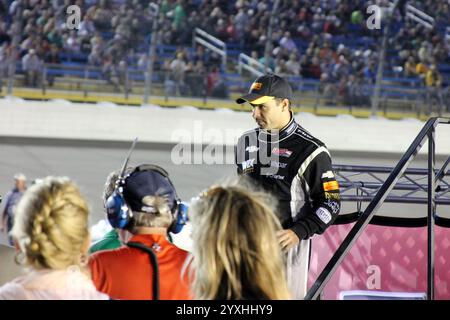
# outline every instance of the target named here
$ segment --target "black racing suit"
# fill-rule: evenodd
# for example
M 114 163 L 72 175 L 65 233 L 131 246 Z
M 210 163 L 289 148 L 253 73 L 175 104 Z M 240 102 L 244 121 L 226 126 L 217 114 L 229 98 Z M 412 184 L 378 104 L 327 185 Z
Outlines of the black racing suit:
M 292 115 L 290 123 L 276 135 L 261 129 L 254 129 L 243 134 L 239 139 L 236 149 L 236 163 L 238 167 L 238 173 L 247 175 L 258 182 L 264 189 L 275 195 L 278 200 L 278 214 L 283 228 L 293 230 L 300 239 L 308 239 L 314 235 L 323 233 L 329 225 L 331 225 L 338 215 L 340 210 L 340 198 L 339 187 L 332 169 L 332 163 L 330 155 L 324 144 L 319 140 L 310 135 L 307 131 L 297 124 Z

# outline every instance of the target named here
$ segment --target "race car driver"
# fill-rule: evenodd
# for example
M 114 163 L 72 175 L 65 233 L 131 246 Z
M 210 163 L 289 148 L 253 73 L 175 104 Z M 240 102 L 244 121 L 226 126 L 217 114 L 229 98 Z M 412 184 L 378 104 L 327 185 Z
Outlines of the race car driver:
M 309 262 L 310 239 L 313 235 L 323 233 L 333 222 L 340 212 L 340 197 L 339 186 L 332 169 L 331 155 L 323 142 L 314 137 L 296 122 L 291 108 L 292 88 L 286 80 L 274 74 L 269 74 L 257 78 L 251 86 L 249 93 L 236 100 L 237 104 L 248 103 L 253 107 L 252 115 L 259 127 L 246 132 L 239 138 L 235 153 L 238 173 L 249 176 L 266 190 L 272 192 L 278 199 L 278 214 L 284 230 L 277 235 L 280 244 L 287 254 L 287 275 L 293 296 L 298 299 L 303 299 L 306 294 Z

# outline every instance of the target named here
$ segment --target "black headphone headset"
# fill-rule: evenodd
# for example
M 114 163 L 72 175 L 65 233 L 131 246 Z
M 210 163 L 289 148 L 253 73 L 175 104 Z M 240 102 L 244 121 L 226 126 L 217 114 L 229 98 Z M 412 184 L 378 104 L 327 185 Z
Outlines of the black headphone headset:
M 127 178 L 131 176 L 134 173 L 141 171 L 153 171 L 163 176 L 170 184 L 175 195 L 174 203 L 170 204 L 172 214 L 174 218 L 169 230 L 171 233 L 179 233 L 187 222 L 187 211 L 188 207 L 183 203 L 181 201 L 177 194 L 173 184 L 170 179 L 167 172 L 162 168 L 158 166 L 145 164 L 137 167 L 130 173 L 127 176 L 123 177 L 123 172 L 117 181 L 116 188 L 106 202 L 106 208 L 108 219 L 112 227 L 123 229 L 128 226 L 133 216 L 132 211 L 127 204 L 123 196 L 123 187 Z M 138 242 L 129 242 L 125 245 L 129 247 L 144 251 L 149 255 L 150 261 L 153 268 L 152 279 L 153 283 L 152 294 L 153 300 L 159 300 L 160 297 L 159 272 L 158 260 L 155 252 L 150 248 Z
M 174 218 L 172 224 L 168 230 L 173 233 L 179 233 L 187 222 L 188 218 L 187 213 L 188 208 L 179 198 L 167 172 L 161 167 L 154 165 L 142 165 L 135 168 L 132 172 L 125 176 L 126 168 L 132 152 L 137 142 L 137 137 L 133 142 L 128 155 L 124 163 L 119 177 L 116 183 L 116 188 L 107 200 L 105 205 L 107 213 L 108 219 L 112 227 L 122 229 L 126 228 L 133 216 L 133 214 L 126 202 L 123 196 L 123 186 L 125 185 L 126 179 L 134 173 L 140 171 L 155 171 L 164 177 L 170 184 L 175 195 L 175 202 L 171 207 L 172 214 Z M 159 300 L 160 295 L 159 288 L 159 269 L 157 256 L 152 249 L 138 242 L 128 242 L 126 246 L 146 252 L 149 256 L 151 264 L 153 268 L 153 277 L 152 275 L 153 285 L 152 292 L 153 300 Z
M 187 205 L 183 203 L 176 193 L 176 190 L 167 172 L 162 168 L 156 165 L 146 164 L 138 166 L 130 173 L 126 177 L 120 176 L 116 184 L 116 188 L 106 202 L 106 209 L 109 222 L 113 228 L 125 229 L 129 224 L 133 216 L 132 210 L 130 209 L 123 196 L 123 189 L 127 178 L 137 172 L 144 171 L 152 171 L 156 172 L 165 178 L 169 183 L 175 195 L 175 201 L 170 206 L 173 218 L 173 222 L 169 228 L 169 232 L 176 234 L 182 230 L 188 219 L 187 214 Z

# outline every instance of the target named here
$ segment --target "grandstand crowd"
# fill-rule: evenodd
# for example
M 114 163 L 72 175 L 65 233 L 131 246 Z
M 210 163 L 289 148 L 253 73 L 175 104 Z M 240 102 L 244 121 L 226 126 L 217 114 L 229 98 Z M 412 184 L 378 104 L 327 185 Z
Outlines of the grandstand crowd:
M 299 79 L 312 79 L 320 82 L 320 89 L 324 96 L 345 95 L 351 91 L 363 93 L 363 85 L 373 85 L 376 77 L 382 30 L 368 30 L 366 8 L 374 3 L 385 7 L 389 1 L 311 0 L 282 0 L 275 17 L 272 38 L 266 39 L 274 1 L 225 0 L 161 0 L 157 1 L 135 0 L 0 0 L 0 13 L 2 20 L 0 27 L 0 67 L 4 77 L 12 54 L 21 60 L 27 86 L 38 86 L 42 63 L 69 65 L 86 65 L 99 68 L 104 79 L 118 87 L 124 83 L 126 69 L 144 72 L 149 66 L 149 47 L 154 19 L 157 19 L 157 40 L 158 46 L 155 62 L 156 73 L 163 74 L 167 95 L 217 96 L 225 98 L 229 95 L 225 77 L 237 71 L 237 61 L 223 67 L 220 56 L 197 44 L 193 45 L 193 29 L 199 28 L 225 42 L 230 52 L 229 56 L 234 57 L 243 52 L 255 59 L 257 68 L 267 64 L 274 73 Z M 406 85 L 416 87 L 445 88 L 449 85 L 450 67 L 450 48 L 445 36 L 450 19 L 450 5 L 448 0 L 403 1 L 394 16 L 385 65 L 386 77 L 405 78 Z M 435 26 L 430 29 L 406 17 L 405 2 L 435 18 Z M 66 25 L 66 8 L 74 3 L 81 8 L 82 18 L 78 30 L 67 30 Z M 269 61 L 265 62 L 267 40 L 272 44 Z M 17 36 L 18 50 L 13 50 L 12 43 Z M 156 3 L 159 9 L 158 17 L 151 2 Z M 48 83 L 52 85 L 55 77 L 49 76 Z

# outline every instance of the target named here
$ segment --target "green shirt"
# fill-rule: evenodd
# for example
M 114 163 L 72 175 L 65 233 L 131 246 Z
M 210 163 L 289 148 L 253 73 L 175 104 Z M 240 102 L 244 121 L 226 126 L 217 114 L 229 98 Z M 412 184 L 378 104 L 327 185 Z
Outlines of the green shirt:
M 177 29 L 183 27 L 183 24 L 186 18 L 186 14 L 182 5 L 177 5 L 174 10 L 174 24 Z
M 113 229 L 106 234 L 104 236 L 102 239 L 93 244 L 89 250 L 90 255 L 91 254 L 98 251 L 108 250 L 115 249 L 121 247 L 122 244 L 120 240 L 117 232 Z

